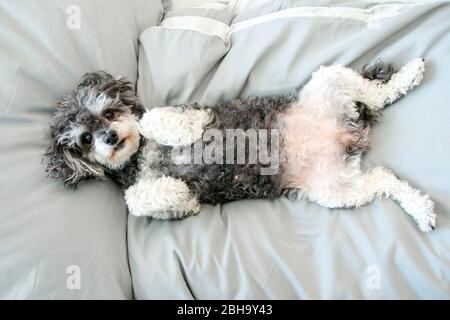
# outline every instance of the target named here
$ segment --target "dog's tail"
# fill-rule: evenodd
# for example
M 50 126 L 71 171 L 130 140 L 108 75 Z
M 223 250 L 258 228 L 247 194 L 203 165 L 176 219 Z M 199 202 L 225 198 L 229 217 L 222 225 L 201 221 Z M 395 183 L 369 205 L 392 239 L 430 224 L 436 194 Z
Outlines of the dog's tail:
M 361 73 L 362 77 L 371 80 L 377 80 L 383 83 L 387 83 L 395 72 L 395 66 L 391 63 L 387 64 L 382 61 L 384 60 L 378 59 L 372 64 L 368 64 L 363 66 Z M 380 114 L 379 112 L 371 110 L 362 102 L 355 103 L 359 113 L 359 120 L 368 125 L 376 124 L 376 119 Z

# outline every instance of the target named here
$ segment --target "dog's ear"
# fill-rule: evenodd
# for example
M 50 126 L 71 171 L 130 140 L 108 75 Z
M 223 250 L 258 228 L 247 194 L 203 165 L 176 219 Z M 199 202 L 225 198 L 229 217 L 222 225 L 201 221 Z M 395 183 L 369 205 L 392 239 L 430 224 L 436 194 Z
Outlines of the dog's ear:
M 90 162 L 82 158 L 73 151 L 66 148 L 58 142 L 49 147 L 45 155 L 47 159 L 47 164 L 46 171 L 48 176 L 60 180 L 66 185 L 75 187 L 81 180 L 91 178 L 100 179 L 104 179 L 105 176 L 103 168 L 99 165 L 90 163 Z
M 131 113 L 135 115 L 140 119 L 145 112 L 145 109 L 135 92 L 134 85 L 126 79 L 121 77 L 115 78 L 109 74 L 103 71 L 97 71 L 99 72 L 88 73 L 84 75 L 77 89 L 88 87 L 98 87 L 99 91 L 104 93 L 111 97 L 119 99 L 124 106 L 130 108 Z

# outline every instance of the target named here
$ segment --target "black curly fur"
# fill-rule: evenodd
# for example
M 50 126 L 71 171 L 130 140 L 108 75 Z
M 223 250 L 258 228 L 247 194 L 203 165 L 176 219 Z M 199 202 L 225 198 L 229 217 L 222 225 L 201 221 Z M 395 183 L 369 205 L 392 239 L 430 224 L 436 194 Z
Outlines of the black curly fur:
M 262 163 L 236 165 L 237 152 L 234 152 L 235 159 L 234 164 L 190 164 L 182 165 L 173 163 L 171 156 L 173 147 L 160 146 L 161 155 L 159 161 L 152 167 L 158 172 L 181 179 L 187 183 L 191 190 L 199 199 L 200 203 L 223 203 L 239 199 L 260 198 L 274 199 L 281 196 L 286 192 L 281 185 L 282 167 L 275 175 L 261 175 Z M 289 107 L 296 99 L 295 95 L 288 96 L 253 98 L 243 100 L 237 99 L 216 105 L 212 108 L 213 120 L 207 128 L 221 130 L 237 128 L 245 130 L 252 129 L 267 129 L 269 139 L 271 129 L 278 128 L 276 124 L 278 115 Z M 212 141 L 202 141 L 203 147 L 208 146 Z M 245 148 L 247 160 L 249 155 L 249 148 Z M 223 154 L 225 157 L 226 151 L 224 146 Z M 201 106 L 193 105 L 194 109 Z M 273 143 L 268 139 L 268 144 Z M 194 148 L 193 144 L 190 148 Z

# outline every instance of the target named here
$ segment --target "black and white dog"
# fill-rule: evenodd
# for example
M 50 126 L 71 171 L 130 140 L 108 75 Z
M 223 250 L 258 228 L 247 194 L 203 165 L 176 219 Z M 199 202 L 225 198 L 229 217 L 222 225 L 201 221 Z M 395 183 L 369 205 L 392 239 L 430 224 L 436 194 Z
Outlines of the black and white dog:
M 48 160 L 47 173 L 69 185 L 76 185 L 81 179 L 111 177 L 122 186 L 130 214 L 165 219 L 181 218 L 199 212 L 202 203 L 220 203 L 247 198 L 303 197 L 329 208 L 345 208 L 358 207 L 370 202 L 376 197 L 391 197 L 415 220 L 422 231 L 432 230 L 435 226 L 434 204 L 428 196 L 398 178 L 388 169 L 379 166 L 363 173 L 360 168 L 361 155 L 369 148 L 370 118 L 419 84 L 423 77 L 425 66 L 424 59 L 414 59 L 394 74 L 391 66 L 376 65 L 361 75 L 347 67 L 336 65 L 321 68 L 313 74 L 312 79 L 296 94 L 288 96 L 253 98 L 228 102 L 209 107 L 196 104 L 155 108 L 147 111 L 140 102 L 131 83 L 123 78 L 116 79 L 103 72 L 86 74 L 76 90 L 59 102 L 51 126 L 52 144 L 46 153 Z

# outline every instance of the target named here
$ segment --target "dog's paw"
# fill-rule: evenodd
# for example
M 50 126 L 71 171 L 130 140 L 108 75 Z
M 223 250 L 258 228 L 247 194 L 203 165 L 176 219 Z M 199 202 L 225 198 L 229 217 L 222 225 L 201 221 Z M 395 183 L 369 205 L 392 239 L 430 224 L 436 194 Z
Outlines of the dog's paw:
M 434 230 L 436 225 L 436 215 L 434 212 L 434 203 L 426 193 L 425 195 L 421 194 L 416 196 L 414 200 L 413 206 L 407 211 L 413 218 L 422 232 L 428 232 Z
M 183 220 L 191 216 L 195 216 L 195 215 L 199 214 L 200 210 L 201 210 L 201 206 L 199 204 L 196 206 L 188 210 L 172 211 L 171 211 L 167 214 L 166 215 L 164 219 L 177 220 Z
M 139 179 L 137 183 L 125 190 L 124 194 L 127 205 L 131 214 L 137 216 L 147 216 L 160 219 L 178 219 L 200 212 L 201 206 L 196 196 L 191 193 L 189 187 L 184 181 L 168 176 L 163 176 L 155 179 L 150 176 Z
M 197 198 L 193 197 L 187 201 L 186 204 L 185 210 L 179 211 L 179 218 L 183 219 L 184 218 L 191 216 L 196 215 L 200 212 L 202 207 L 200 203 L 198 202 Z
M 399 72 L 395 74 L 395 81 L 396 85 L 401 93 L 404 94 L 408 91 L 412 89 L 420 84 L 424 76 L 425 68 L 425 59 L 421 58 L 416 58 L 407 63 L 404 67 L 401 68 Z
M 419 229 L 423 232 L 428 232 L 434 230 L 436 226 L 436 214 L 435 214 L 431 212 L 430 213 L 426 213 L 423 218 L 420 222 L 418 222 Z

